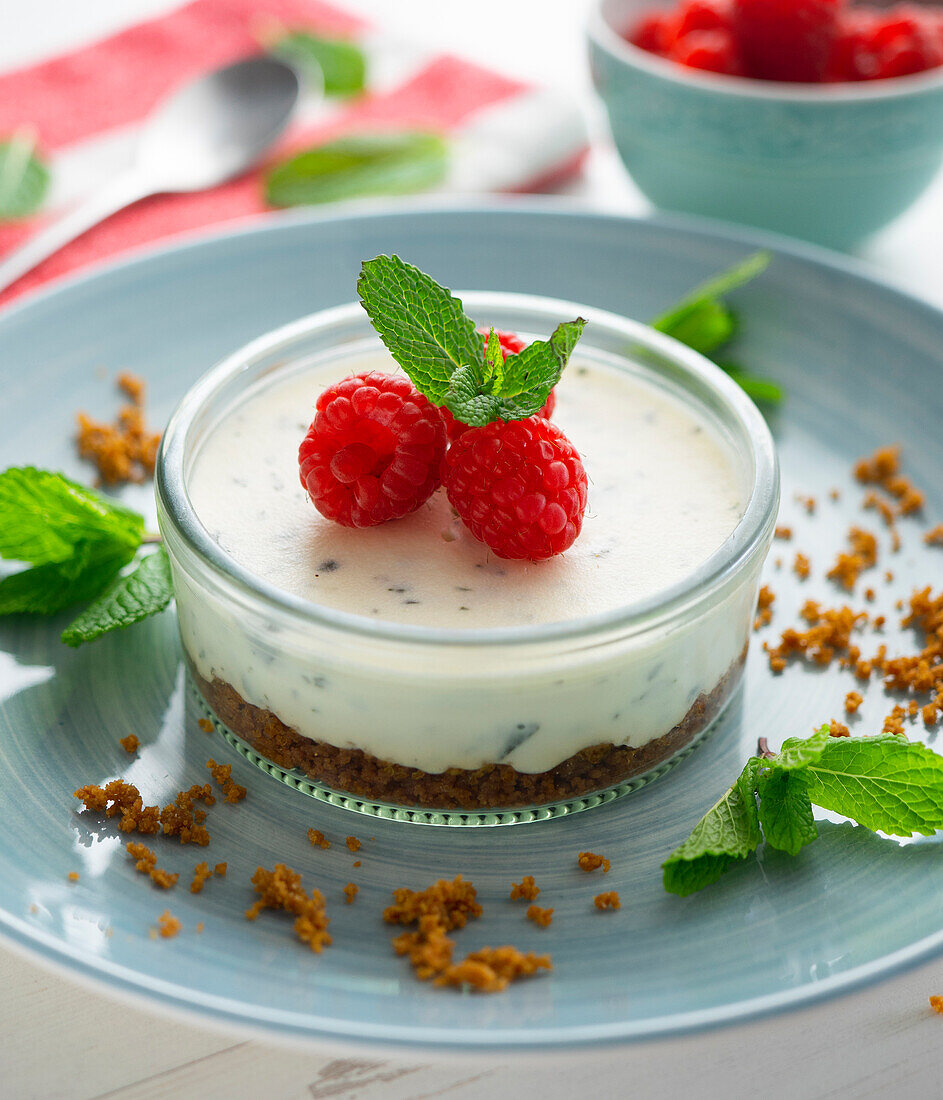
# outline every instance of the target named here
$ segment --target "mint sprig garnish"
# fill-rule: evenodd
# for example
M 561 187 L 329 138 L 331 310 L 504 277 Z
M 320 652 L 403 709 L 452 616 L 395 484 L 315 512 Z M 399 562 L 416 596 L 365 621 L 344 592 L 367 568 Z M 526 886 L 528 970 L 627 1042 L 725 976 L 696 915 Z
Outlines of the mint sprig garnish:
M 816 839 L 818 835 L 810 800 L 808 779 L 802 770 L 795 772 L 777 768 L 767 770 L 759 776 L 757 787 L 759 798 L 759 822 L 767 844 L 795 856 L 802 847 Z
M 42 205 L 50 185 L 50 172 L 36 152 L 37 139 L 35 132 L 27 129 L 14 133 L 10 138 L 0 141 L 0 222 L 27 217 L 36 212 Z
M 869 829 L 898 836 L 929 835 L 943 827 L 943 758 L 917 741 L 911 742 L 898 735 L 886 734 L 871 738 L 834 738 L 817 761 L 808 767 L 810 800 L 815 804 L 850 818 Z
M 663 864 L 665 890 L 685 897 L 717 881 L 732 864 L 746 858 L 761 842 L 760 824 L 754 792 L 757 764 L 751 757 L 738 779 L 697 824 L 690 835 Z
M 925 746 L 896 735 L 856 738 L 831 738 L 827 724 L 808 738 L 787 740 L 779 754 L 750 758 L 737 781 L 697 824 L 688 838 L 663 863 L 663 880 L 666 891 L 685 896 L 714 883 L 733 864 L 747 858 L 762 842 L 793 855 L 818 836 L 812 810 L 813 804 L 840 814 L 871 830 L 897 836 L 930 835 L 943 827 L 943 758 Z
M 0 474 L 0 557 L 39 565 L 49 562 L 63 562 L 72 557 L 76 547 L 82 544 L 96 544 L 128 548 L 133 552 L 140 544 L 144 529 L 144 517 L 59 474 L 31 467 L 11 467 Z
M 325 95 L 332 96 L 352 95 L 363 90 L 366 83 L 366 58 L 362 50 L 354 43 L 345 39 L 329 38 L 302 31 L 289 31 L 269 42 L 269 49 L 314 78 L 316 84 L 322 87 Z
M 63 634 L 63 641 L 75 646 L 161 610 L 170 600 L 169 564 L 162 549 L 140 560 L 134 572 L 124 577 L 120 572 L 134 560 L 146 539 L 144 519 L 141 515 L 57 473 L 31 467 L 12 467 L 0 473 L 0 558 L 29 566 L 0 579 L 0 614 L 53 615 L 83 601 L 96 600 Z
M 285 207 L 314 204 L 377 195 L 407 194 L 429 189 L 442 181 L 448 168 L 448 145 L 446 139 L 436 133 L 417 131 L 402 131 L 392 133 L 350 134 L 311 147 L 274 166 L 265 177 L 265 194 L 268 204 Z
M 650 326 L 676 339 L 704 355 L 712 358 L 755 401 L 770 404 L 778 404 L 785 397 L 782 388 L 774 381 L 754 375 L 735 363 L 719 358 L 715 355 L 735 337 L 739 329 L 738 315 L 723 299 L 725 295 L 751 281 L 765 270 L 771 259 L 769 252 L 758 252 L 696 287 L 671 308 L 650 321 Z
M 389 351 L 421 393 L 435 404 L 446 407 L 458 421 L 477 427 L 494 420 L 521 420 L 538 413 L 558 380 L 586 323 L 581 317 L 558 325 L 548 341 L 536 340 L 519 353 L 498 362 L 497 339 L 489 340 L 489 354 L 485 354 L 485 341 L 464 311 L 462 302 L 428 275 L 397 257 L 382 255 L 363 263 L 358 284 L 362 305 Z
M 61 639 L 67 645 L 76 646 L 95 639 L 108 632 L 134 624 L 163 610 L 173 597 L 173 590 L 169 559 L 162 545 L 154 552 L 142 558 L 131 573 L 117 577 L 105 591 L 83 612 L 72 623 L 62 634 Z

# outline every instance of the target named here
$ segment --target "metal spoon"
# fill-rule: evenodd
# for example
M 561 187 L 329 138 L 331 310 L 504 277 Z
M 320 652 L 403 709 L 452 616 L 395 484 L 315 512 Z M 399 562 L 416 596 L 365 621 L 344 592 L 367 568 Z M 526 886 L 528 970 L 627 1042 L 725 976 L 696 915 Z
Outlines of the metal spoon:
M 158 106 L 145 123 L 138 140 L 134 162 L 128 170 L 114 178 L 105 188 L 0 262 L 0 290 L 6 288 L 52 253 L 117 211 L 146 196 L 164 192 L 191 192 L 215 186 L 250 168 L 285 129 L 299 94 L 299 80 L 293 69 L 272 57 L 259 57 L 238 62 L 184 85 Z

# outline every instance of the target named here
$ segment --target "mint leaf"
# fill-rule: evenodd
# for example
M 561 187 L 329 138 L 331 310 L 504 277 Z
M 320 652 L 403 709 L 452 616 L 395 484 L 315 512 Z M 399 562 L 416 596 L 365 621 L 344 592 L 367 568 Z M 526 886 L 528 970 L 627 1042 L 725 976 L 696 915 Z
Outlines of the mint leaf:
M 500 416 L 504 419 L 518 419 L 535 414 L 544 405 L 551 390 L 559 380 L 568 360 L 586 325 L 585 319 L 579 318 L 559 324 L 548 341 L 533 341 L 519 353 L 508 357 L 504 364 L 505 376 L 500 387 L 495 389 L 496 396 L 502 400 Z
M 785 397 L 785 393 L 781 386 L 772 380 L 751 374 L 734 364 L 722 362 L 716 363 L 741 387 L 754 402 L 775 405 L 781 403 Z
M 730 341 L 736 334 L 739 326 L 736 313 L 722 300 L 723 295 L 747 283 L 765 270 L 772 258 L 768 252 L 758 252 L 695 288 L 676 305 L 650 322 L 651 326 L 705 355 L 709 356 Z M 714 360 L 753 400 L 773 405 L 782 402 L 784 395 L 783 390 L 775 382 L 751 374 L 735 364 Z
M 761 839 L 759 819 L 754 792 L 759 762 L 752 757 L 736 782 L 701 819 L 686 840 L 663 863 L 663 884 L 668 892 L 685 897 L 717 881 L 732 864 L 745 858 L 758 847 Z
M 818 836 L 812 810 L 813 804 L 843 815 L 873 831 L 908 837 L 915 832 L 929 836 L 943 827 L 943 758 L 922 744 L 892 734 L 866 738 L 831 738 L 826 724 L 809 737 L 788 739 L 778 755 L 765 759 L 751 758 L 733 787 L 698 824 L 687 840 L 663 863 L 665 890 L 684 895 L 713 883 L 730 865 L 756 847 L 759 827 L 769 845 L 793 855 Z M 752 811 L 757 811 L 754 789 L 760 797 L 755 830 Z
M 499 392 L 506 377 L 504 352 L 496 331 L 492 325 L 485 347 L 484 376 L 483 380 L 491 392 Z
M 72 557 L 65 561 L 41 564 L 0 579 L 0 616 L 15 614 L 52 615 L 74 604 L 98 596 L 120 570 L 133 558 L 136 547 L 120 543 L 98 542 L 82 542 L 75 547 Z
M 681 299 L 674 307 L 655 318 L 650 324 L 660 331 L 667 332 L 683 323 L 685 318 L 694 315 L 703 308 L 706 300 L 718 299 L 753 280 L 767 268 L 772 257 L 770 252 L 761 251 L 751 255 L 700 284 Z
M 464 312 L 461 301 L 427 275 L 398 257 L 381 255 L 362 264 L 358 287 L 362 304 L 383 342 L 420 392 L 437 405 L 443 405 L 453 373 L 460 367 L 467 367 L 463 393 L 474 379 L 483 379 L 484 339 Z
M 294 31 L 286 34 L 271 45 L 271 49 L 303 72 L 309 72 L 327 95 L 350 95 L 363 91 L 366 81 L 366 59 L 361 49 L 352 42 L 342 39 L 327 38 L 301 31 Z
M 480 389 L 474 389 L 473 372 L 454 374 L 444 404 L 457 419 L 472 426 L 480 426 L 496 419 L 508 421 L 527 418 L 538 413 L 546 401 L 551 389 L 555 386 L 586 323 L 581 317 L 573 321 L 558 325 L 549 341 L 534 341 L 518 354 L 506 357 L 500 378 L 496 375 Z
M 882 735 L 868 738 L 832 738 L 817 761 L 808 765 L 809 794 L 813 803 L 848 817 L 869 829 L 899 836 L 910 836 L 915 832 L 928 836 L 943 826 L 943 758 L 921 744 L 895 735 Z
M 285 207 L 321 203 L 366 196 L 404 194 L 425 190 L 440 182 L 444 177 L 448 163 L 447 144 L 440 135 L 420 132 L 401 132 L 372 135 L 358 134 L 338 138 L 297 154 L 268 173 L 265 183 L 265 197 L 270 205 Z
M 829 744 L 834 740 L 830 734 L 830 726 L 826 723 L 807 738 L 788 738 L 783 744 L 780 752 L 769 760 L 769 766 L 787 771 L 798 770 L 818 761 Z
M 12 467 L 0 473 L 0 557 L 39 565 L 67 560 L 80 543 L 94 541 L 110 542 L 135 549 L 140 543 L 144 527 L 142 516 L 56 473 L 31 467 Z
M 732 339 L 737 330 L 737 322 L 734 313 L 722 302 L 711 297 L 696 302 L 651 325 L 659 331 L 671 336 L 702 354 L 708 354 Z
M 435 404 L 446 407 L 460 422 L 478 427 L 497 419 L 518 420 L 539 412 L 560 375 L 586 323 L 582 318 L 558 325 L 549 341 L 535 341 L 518 354 L 503 359 L 499 340 L 492 327 L 486 354 L 485 342 L 463 310 L 461 301 L 430 277 L 397 256 L 379 256 L 363 263 L 358 286 L 363 306 L 387 348 L 421 393 Z
M 812 811 L 808 782 L 804 770 L 790 771 L 774 768 L 760 774 L 758 778 L 759 808 L 759 820 L 766 842 L 773 847 L 793 855 L 797 854 L 803 846 L 816 839 L 818 834 Z
M 65 644 L 76 647 L 113 630 L 131 625 L 163 610 L 169 603 L 173 595 L 173 590 L 169 559 L 162 545 L 157 551 L 142 558 L 132 573 L 119 577 L 83 612 L 62 632 L 61 639 Z
M 457 420 L 472 427 L 478 427 L 489 423 L 498 417 L 499 401 L 491 394 L 482 392 L 481 370 L 471 367 L 461 366 L 453 372 L 441 404 L 450 411 Z
M 143 538 L 144 517 L 54 472 L 28 467 L 12 467 L 0 474 L 0 557 L 30 563 L 33 567 L 0 579 L 0 614 L 54 614 L 75 603 L 97 596 L 134 556 Z
M 11 220 L 26 217 L 36 212 L 41 206 L 48 190 L 50 179 L 49 171 L 35 153 L 36 139 L 34 134 L 22 130 L 8 139 L 0 142 L 0 221 Z

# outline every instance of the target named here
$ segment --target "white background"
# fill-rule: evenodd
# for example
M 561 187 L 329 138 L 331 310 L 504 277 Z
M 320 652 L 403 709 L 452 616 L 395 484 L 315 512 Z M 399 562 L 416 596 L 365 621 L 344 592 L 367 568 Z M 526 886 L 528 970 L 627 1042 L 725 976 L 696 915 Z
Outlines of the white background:
M 501 1058 L 391 1057 L 383 1051 L 281 1048 L 123 1004 L 43 970 L 0 946 L 0 1098 L 58 1098 L 255 1097 L 358 1100 L 422 1100 L 426 1098 L 541 1098 L 634 1096 L 901 1097 L 943 1095 L 943 1019 L 928 1010 L 927 996 L 943 992 L 943 959 L 856 994 L 793 1013 L 688 1038 L 574 1055 Z M 598 142 L 584 182 L 573 190 L 588 203 L 629 213 L 643 212 L 647 206 L 625 177 L 605 139 L 605 130 L 592 97 L 582 37 L 586 0 L 335 0 L 399 35 L 468 56 L 521 78 L 564 89 L 584 104 Z M 32 0 L 26 5 L 0 0 L 0 70 L 18 67 L 174 6 L 169 0 Z M 918 205 L 868 247 L 864 255 L 890 278 L 943 305 L 943 180 Z

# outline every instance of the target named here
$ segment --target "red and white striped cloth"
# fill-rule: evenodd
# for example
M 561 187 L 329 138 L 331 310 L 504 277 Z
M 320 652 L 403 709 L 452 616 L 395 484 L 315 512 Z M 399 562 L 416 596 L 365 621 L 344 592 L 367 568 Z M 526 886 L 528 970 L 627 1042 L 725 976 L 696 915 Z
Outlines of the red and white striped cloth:
M 40 217 L 0 225 L 0 257 L 22 243 L 38 227 L 90 193 L 130 161 L 136 126 L 172 88 L 197 75 L 259 50 L 259 38 L 272 24 L 357 39 L 367 54 L 369 91 L 353 100 L 305 102 L 272 160 L 319 140 L 358 130 L 425 128 L 451 134 L 451 167 L 444 189 L 464 192 L 541 190 L 559 184 L 578 171 L 587 150 L 586 130 L 579 110 L 563 95 L 523 84 L 456 57 L 425 51 L 365 25 L 361 19 L 318 0 L 195 0 L 185 6 L 66 55 L 0 77 L 0 136 L 28 127 L 37 134 L 40 151 L 50 159 L 52 186 Z M 0 303 L 85 265 L 170 236 L 266 213 L 259 170 L 210 191 L 149 198 L 109 219 L 57 253 L 0 296 Z

